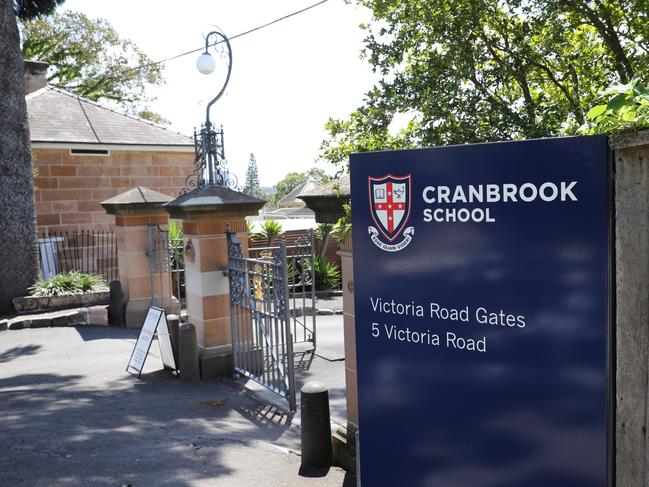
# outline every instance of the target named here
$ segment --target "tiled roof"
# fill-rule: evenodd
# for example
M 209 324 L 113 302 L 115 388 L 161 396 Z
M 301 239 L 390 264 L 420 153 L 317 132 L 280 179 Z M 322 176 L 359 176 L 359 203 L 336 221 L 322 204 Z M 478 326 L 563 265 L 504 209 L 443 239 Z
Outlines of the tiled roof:
M 47 86 L 26 96 L 31 138 L 32 142 L 79 143 L 171 146 L 193 146 L 193 140 L 187 136 L 164 128 L 147 121 L 119 113 L 73 94 L 51 86 Z
M 278 206 L 281 207 L 296 205 L 297 204 L 301 206 L 303 205 L 303 202 L 296 199 L 305 192 L 317 187 L 317 183 L 310 178 L 303 183 L 299 185 L 292 190 L 278 202 Z
M 348 174 L 341 177 L 341 178 L 301 193 L 299 197 L 305 196 L 306 197 L 350 197 L 350 179 Z

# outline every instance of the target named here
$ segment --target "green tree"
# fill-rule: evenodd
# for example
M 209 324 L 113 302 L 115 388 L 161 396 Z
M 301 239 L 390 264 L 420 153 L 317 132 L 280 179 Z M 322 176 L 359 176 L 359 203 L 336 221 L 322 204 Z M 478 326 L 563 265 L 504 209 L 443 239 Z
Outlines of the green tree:
M 79 12 L 66 12 L 23 21 L 23 57 L 49 62 L 50 66 L 48 83 L 94 101 L 109 101 L 130 114 L 137 115 L 162 124 L 167 121 L 149 110 L 148 105 L 151 100 L 146 94 L 146 89 L 163 84 L 162 65 L 151 65 L 152 61 L 131 41 L 120 36 L 108 21 L 101 19 L 91 19 Z
M 424 0 L 355 0 L 373 11 L 373 20 L 366 27 L 365 55 L 381 79 L 368 93 L 362 106 L 346 120 L 331 119 L 326 126 L 330 136 L 322 144 L 322 157 L 336 164 L 346 163 L 350 152 L 404 147 L 441 145 L 550 136 L 575 132 L 586 120 L 586 113 L 596 100 L 601 89 L 617 81 L 628 82 L 633 76 L 644 82 L 649 78 L 649 8 L 645 0 L 442 0 L 431 2 Z M 409 117 L 410 123 L 397 134 L 389 129 L 396 115 Z
M 280 200 L 294 189 L 305 182 L 309 179 L 313 179 L 317 184 L 323 184 L 332 180 L 332 177 L 325 173 L 322 169 L 315 167 L 301 173 L 295 172 L 290 172 L 280 181 L 275 185 L 275 190 L 270 199 L 273 206 L 275 206 Z
M 246 174 L 245 186 L 243 191 L 248 194 L 260 198 L 264 198 L 264 193 L 260 186 L 257 163 L 254 153 L 251 153 L 250 156 Z
M 16 16 L 25 19 L 50 13 L 64 0 L 17 1 L 0 0 L 0 94 L 0 179 L 0 252 L 2 271 L 0 278 L 0 315 L 10 312 L 12 308 L 11 298 L 26 294 L 36 280 L 38 269 L 34 200 L 30 139 L 27 118 L 24 88 L 24 67 Z

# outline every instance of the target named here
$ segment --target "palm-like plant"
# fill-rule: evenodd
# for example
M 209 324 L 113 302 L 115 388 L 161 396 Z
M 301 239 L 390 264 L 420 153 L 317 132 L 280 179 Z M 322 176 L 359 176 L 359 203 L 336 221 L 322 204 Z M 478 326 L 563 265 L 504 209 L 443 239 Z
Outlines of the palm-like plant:
M 271 219 L 267 219 L 262 223 L 260 231 L 258 233 L 259 236 L 266 239 L 268 242 L 268 246 L 272 246 L 273 242 L 273 238 L 283 233 L 283 228 L 281 224 L 277 220 Z

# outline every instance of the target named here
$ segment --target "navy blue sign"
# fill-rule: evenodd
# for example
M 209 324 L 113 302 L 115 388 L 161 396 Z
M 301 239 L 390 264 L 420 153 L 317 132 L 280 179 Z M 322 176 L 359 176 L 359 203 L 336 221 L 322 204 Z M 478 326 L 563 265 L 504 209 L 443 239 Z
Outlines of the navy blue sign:
M 610 344 L 609 277 L 609 151 L 606 137 L 580 137 L 358 154 L 351 156 L 351 175 L 361 479 L 364 486 L 509 487 L 605 487 L 608 483 L 609 372 L 607 360 Z

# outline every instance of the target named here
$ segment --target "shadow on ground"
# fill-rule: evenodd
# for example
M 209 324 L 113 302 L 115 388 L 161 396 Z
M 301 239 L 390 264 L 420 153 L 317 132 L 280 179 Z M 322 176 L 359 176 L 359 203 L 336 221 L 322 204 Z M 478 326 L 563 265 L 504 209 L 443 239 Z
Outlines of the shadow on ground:
M 150 355 L 141 379 L 124 372 L 138 330 L 80 328 L 25 330 L 20 333 L 4 335 L 0 347 L 0 400 L 2 404 L 0 419 L 0 466 L 3 485 L 26 486 L 72 485 L 113 486 L 117 485 L 193 487 L 203 485 L 271 486 L 276 485 L 321 485 L 299 477 L 299 430 L 292 424 L 294 416 L 275 406 L 257 403 L 242 387 L 241 383 L 228 379 L 210 382 L 183 382 L 167 371 L 160 370 L 159 358 Z M 342 485 L 342 481 L 328 481 L 325 485 Z
M 22 346 L 14 347 L 8 350 L 4 351 L 0 353 L 0 363 L 8 362 L 18 357 L 26 355 L 32 355 L 38 352 L 41 347 L 37 345 L 26 345 Z

